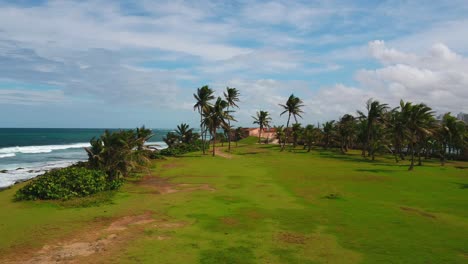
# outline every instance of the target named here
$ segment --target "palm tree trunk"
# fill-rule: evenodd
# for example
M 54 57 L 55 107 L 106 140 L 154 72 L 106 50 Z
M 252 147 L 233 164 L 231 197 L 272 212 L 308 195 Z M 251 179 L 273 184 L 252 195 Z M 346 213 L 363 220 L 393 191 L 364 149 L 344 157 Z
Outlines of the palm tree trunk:
M 418 166 L 422 166 L 421 154 L 421 150 L 419 147 L 418 149 Z
M 212 155 L 214 158 L 215 154 L 216 138 L 216 129 L 214 129 L 213 134 L 213 148 Z
M 260 145 L 261 141 L 261 136 L 262 128 L 260 125 L 259 130 L 258 142 Z
M 408 170 L 411 171 L 413 170 L 414 166 L 414 144 L 412 141 L 411 146 L 411 162 L 410 166 Z
M 285 147 L 285 145 L 288 140 L 288 129 L 290 120 L 291 114 L 289 114 L 288 117 L 286 129 L 285 134 L 285 139 L 282 146 L 281 151 L 283 151 Z
M 228 149 L 229 153 L 231 149 L 231 130 L 230 121 L 228 118 Z M 228 114 L 229 112 L 229 104 L 227 108 Z
M 200 126 L 201 132 L 200 130 L 201 135 L 202 145 L 202 150 L 204 156 L 205 154 L 205 140 L 203 126 L 203 116 L 201 110 L 201 109 L 199 106 L 198 108 L 200 115 Z

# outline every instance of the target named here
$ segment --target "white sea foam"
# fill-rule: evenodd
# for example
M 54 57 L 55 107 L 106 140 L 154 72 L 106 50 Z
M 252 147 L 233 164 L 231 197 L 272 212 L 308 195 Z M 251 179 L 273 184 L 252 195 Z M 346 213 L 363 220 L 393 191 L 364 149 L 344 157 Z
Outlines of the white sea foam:
M 19 181 L 24 181 L 35 177 L 44 173 L 49 170 L 56 168 L 60 168 L 69 166 L 79 161 L 84 161 L 86 156 L 79 157 L 75 154 L 71 155 L 67 155 L 68 152 L 61 155 L 62 160 L 35 162 L 25 162 L 1 164 L 0 169 L 7 171 L 0 173 L 0 188 L 8 187 Z M 88 147 L 90 143 L 73 143 L 75 144 L 60 145 L 28 146 L 0 148 L 0 158 L 15 157 L 18 153 L 37 155 L 46 159 L 47 153 L 59 150 L 75 149 Z M 152 145 L 159 149 L 167 148 L 166 142 L 154 141 L 152 142 L 147 142 L 146 145 Z
M 15 153 L 8 153 L 4 154 L 0 154 L 0 158 L 12 157 L 16 156 Z
M 77 162 L 79 160 L 64 160 L 62 161 L 30 163 L 29 166 L 22 168 L 9 170 L 0 174 L 0 188 L 4 188 L 12 185 L 19 181 L 24 181 L 35 177 L 55 168 L 61 168 L 69 166 Z
M 49 153 L 55 150 L 63 150 L 67 149 L 80 148 L 88 147 L 91 145 L 88 143 L 75 143 L 73 144 L 59 145 L 55 145 L 33 146 L 20 146 L 12 147 L 0 148 L 0 158 L 9 157 L 15 156 L 15 152 L 16 153 L 35 154 L 40 153 Z M 7 156 L 4 155 L 9 155 Z

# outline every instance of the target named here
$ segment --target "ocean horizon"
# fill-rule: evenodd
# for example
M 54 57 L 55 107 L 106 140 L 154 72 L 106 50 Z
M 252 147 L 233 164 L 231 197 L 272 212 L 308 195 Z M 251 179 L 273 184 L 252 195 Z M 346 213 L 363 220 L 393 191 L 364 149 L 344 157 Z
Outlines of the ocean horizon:
M 0 188 L 4 188 L 12 185 L 16 183 L 30 179 L 42 174 L 51 169 L 66 167 L 78 162 L 87 160 L 87 155 L 84 148 L 90 145 L 89 142 L 93 137 L 99 137 L 105 130 L 114 131 L 127 128 L 112 129 L 96 128 L 0 128 Z M 167 132 L 173 131 L 173 129 L 152 129 L 154 136 L 146 143 L 160 146 L 165 149 L 166 145 L 162 140 Z

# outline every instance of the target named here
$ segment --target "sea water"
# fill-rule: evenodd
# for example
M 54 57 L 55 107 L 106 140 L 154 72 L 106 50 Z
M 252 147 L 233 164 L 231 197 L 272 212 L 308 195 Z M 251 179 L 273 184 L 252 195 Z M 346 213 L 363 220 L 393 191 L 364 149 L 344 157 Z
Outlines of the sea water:
M 87 155 L 84 148 L 90 146 L 89 141 L 94 137 L 99 137 L 106 129 L 71 129 L 17 128 L 0 128 L 0 188 L 8 187 L 16 182 L 27 180 L 37 176 L 51 169 L 65 167 L 87 159 Z M 162 139 L 170 129 L 153 129 L 154 136 L 149 140 L 148 144 L 154 145 L 158 145 L 162 148 L 166 147 Z M 116 129 L 110 129 L 111 132 Z

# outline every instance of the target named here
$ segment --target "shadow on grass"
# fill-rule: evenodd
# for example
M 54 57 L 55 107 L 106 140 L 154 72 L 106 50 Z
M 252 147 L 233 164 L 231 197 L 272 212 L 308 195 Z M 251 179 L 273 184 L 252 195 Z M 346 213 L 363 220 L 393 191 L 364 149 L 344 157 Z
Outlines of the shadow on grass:
M 468 184 L 466 183 L 462 183 L 454 182 L 454 184 L 458 185 L 460 189 L 468 189 Z

